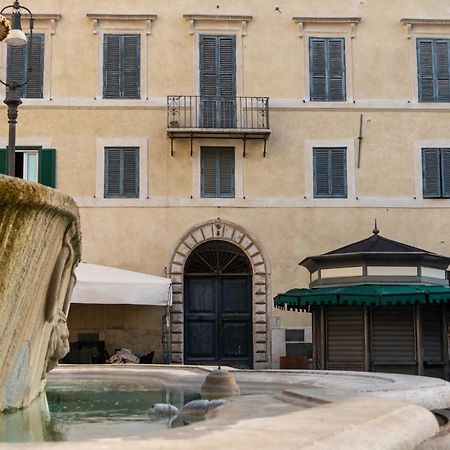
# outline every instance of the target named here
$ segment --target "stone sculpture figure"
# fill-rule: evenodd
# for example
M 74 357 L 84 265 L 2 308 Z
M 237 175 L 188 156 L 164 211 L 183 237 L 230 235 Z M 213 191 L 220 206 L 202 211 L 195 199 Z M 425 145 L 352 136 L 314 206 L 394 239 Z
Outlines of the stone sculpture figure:
M 55 190 L 38 184 L 0 175 L 0 364 L 0 410 L 28 406 L 45 387 L 46 375 L 69 350 L 66 317 L 68 313 L 71 292 L 75 281 L 73 271 L 80 259 L 81 239 L 78 209 L 73 199 Z

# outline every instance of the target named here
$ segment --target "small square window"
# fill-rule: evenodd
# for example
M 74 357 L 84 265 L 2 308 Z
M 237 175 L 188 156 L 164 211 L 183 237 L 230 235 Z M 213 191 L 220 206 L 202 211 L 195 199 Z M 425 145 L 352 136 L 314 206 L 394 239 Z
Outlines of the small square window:
M 212 198 L 235 198 L 235 152 L 234 148 L 223 148 L 201 147 L 201 196 Z
M 347 173 L 346 148 L 313 148 L 313 176 L 314 198 L 347 198 Z
M 107 147 L 105 150 L 105 155 L 104 194 L 105 198 L 139 198 L 139 148 L 135 147 Z

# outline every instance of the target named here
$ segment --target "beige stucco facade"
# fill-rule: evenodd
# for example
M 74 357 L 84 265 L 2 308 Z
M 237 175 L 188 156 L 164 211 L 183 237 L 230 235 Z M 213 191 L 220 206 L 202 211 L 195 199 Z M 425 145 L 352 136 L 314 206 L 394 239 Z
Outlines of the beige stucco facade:
M 183 237 L 217 219 L 233 226 L 256 244 L 264 263 L 264 302 L 254 308 L 254 331 L 259 330 L 262 340 L 254 340 L 255 366 L 276 366 L 284 351 L 283 328 L 310 328 L 310 317 L 272 309 L 272 296 L 293 287 L 307 287 L 308 273 L 296 264 L 306 256 L 319 254 L 369 236 L 376 217 L 381 235 L 449 256 L 450 199 L 423 200 L 421 150 L 425 147 L 450 147 L 450 103 L 418 103 L 415 43 L 417 37 L 450 38 L 450 10 L 444 0 L 363 0 L 330 0 L 325 2 L 253 0 L 214 1 L 196 0 L 136 0 L 132 2 L 39 0 L 29 5 L 37 15 L 36 30 L 46 33 L 44 99 L 23 101 L 19 115 L 17 145 L 40 145 L 57 149 L 57 188 L 75 198 L 80 208 L 84 261 L 164 276 L 173 274 L 173 259 Z M 188 139 L 174 141 L 174 156 L 167 135 L 167 95 L 199 95 L 198 42 L 199 34 L 231 34 L 236 36 L 236 95 L 270 97 L 270 136 L 264 158 L 262 140 L 248 141 L 244 159 L 242 139 L 194 139 L 192 157 Z M 102 100 L 102 34 L 124 32 L 141 33 L 141 100 Z M 344 37 L 347 102 L 309 102 L 308 38 Z M 140 199 L 103 199 L 103 147 L 110 145 L 140 147 Z M 200 198 L 200 146 L 235 146 L 235 198 Z M 348 198 L 316 199 L 312 191 L 312 148 L 316 146 L 346 147 Z M 182 331 L 183 293 L 181 284 L 174 307 L 181 320 L 173 324 L 181 331 L 173 348 L 182 362 Z M 3 148 L 7 141 L 6 113 L 0 127 L 0 143 Z M 160 331 L 159 317 L 148 320 L 153 332 Z M 5 72 L 5 48 L 2 44 L 2 68 Z M 362 116 L 361 150 L 357 150 Z M 128 20 L 126 14 L 146 15 Z M 403 21 L 410 18 L 443 20 Z

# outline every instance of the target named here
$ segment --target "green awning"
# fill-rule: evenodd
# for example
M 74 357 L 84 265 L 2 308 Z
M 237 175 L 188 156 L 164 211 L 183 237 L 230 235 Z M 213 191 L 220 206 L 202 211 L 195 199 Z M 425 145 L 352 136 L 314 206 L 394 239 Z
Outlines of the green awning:
M 338 287 L 327 287 L 311 289 L 292 289 L 282 294 L 277 295 L 274 299 L 274 305 L 278 308 L 292 310 L 307 310 L 310 306 L 321 305 L 339 304 L 356 305 L 373 305 L 377 306 L 437 303 L 450 301 L 450 286 L 424 285 L 414 284 L 416 285 L 357 285 Z

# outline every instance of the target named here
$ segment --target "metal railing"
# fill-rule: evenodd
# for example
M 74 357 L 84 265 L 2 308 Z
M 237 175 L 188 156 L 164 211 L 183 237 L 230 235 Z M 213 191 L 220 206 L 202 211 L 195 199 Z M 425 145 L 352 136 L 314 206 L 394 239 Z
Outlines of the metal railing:
M 204 129 L 263 130 L 269 129 L 269 97 L 218 97 L 196 96 L 167 96 L 167 127 L 171 129 Z

